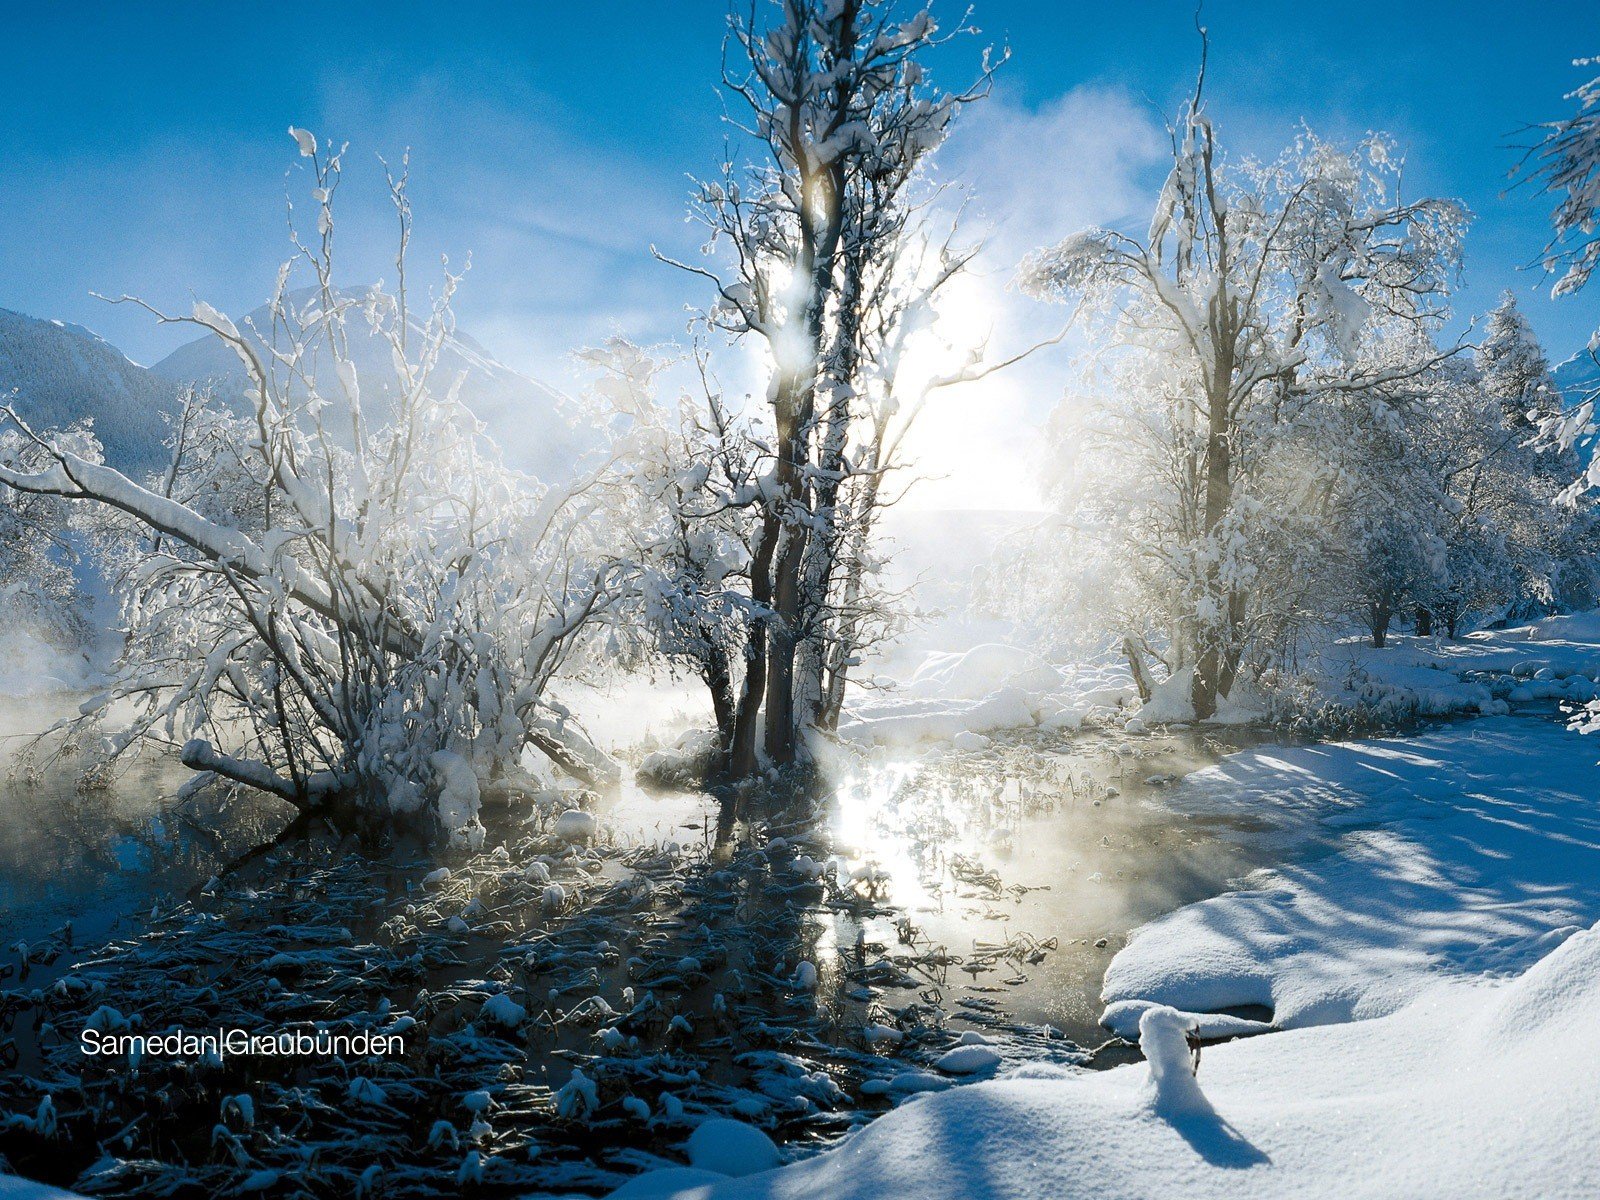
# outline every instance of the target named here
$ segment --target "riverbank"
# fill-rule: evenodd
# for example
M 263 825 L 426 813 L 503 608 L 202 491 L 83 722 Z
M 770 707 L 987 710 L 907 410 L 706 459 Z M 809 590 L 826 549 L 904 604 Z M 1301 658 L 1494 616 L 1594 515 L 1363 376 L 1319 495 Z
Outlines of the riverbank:
M 1165 1017 L 1218 1034 L 1256 1030 L 1266 1035 L 1205 1047 L 1195 1086 L 1160 1088 L 1145 1063 L 1098 1073 L 1042 1068 L 904 1105 L 837 1150 L 789 1168 L 676 1195 L 722 1199 L 827 1196 L 834 1200 L 1114 1197 L 1578 1197 L 1600 1192 L 1600 1168 L 1590 1151 L 1600 1133 L 1600 1083 L 1592 1069 L 1600 1043 L 1600 922 L 1600 815 L 1593 802 L 1598 745 L 1552 720 L 1521 716 L 1455 724 L 1412 738 L 1242 752 L 1183 780 L 1164 802 L 1196 815 L 1247 811 L 1272 823 L 1291 863 L 1252 875 L 1240 890 L 1184 907 L 1137 932 L 1106 973 L 1107 1017 L 1131 1031 L 1152 1008 L 1150 1045 L 1160 1056 Z M 1238 1021 L 1239 1006 L 1262 1010 L 1256 1023 Z M 1314 838 L 1320 849 L 1300 862 L 1293 859 Z

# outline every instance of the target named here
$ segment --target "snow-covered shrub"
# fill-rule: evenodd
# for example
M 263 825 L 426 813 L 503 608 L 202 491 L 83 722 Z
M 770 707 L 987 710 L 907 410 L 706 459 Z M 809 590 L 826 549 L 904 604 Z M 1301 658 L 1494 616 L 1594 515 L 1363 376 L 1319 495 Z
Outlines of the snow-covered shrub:
M 561 488 L 511 472 L 457 394 L 459 382 L 435 369 L 453 326 L 450 303 L 460 277 L 449 273 L 422 312 L 414 308 L 403 271 L 410 230 L 404 175 L 389 182 L 402 225 L 399 285 L 348 292 L 335 285 L 333 200 L 342 157 L 299 129 L 295 136 L 312 170 L 317 233 L 279 273 L 269 330 L 243 329 L 202 301 L 182 320 L 200 326 L 237 354 L 251 380 L 247 412 L 233 417 L 192 394 L 171 427 L 171 467 L 148 488 L 84 455 L 72 437 L 40 433 L 29 442 L 35 462 L 0 467 L 0 480 L 23 492 L 94 501 L 125 516 L 130 531 L 112 557 L 129 641 L 111 688 L 84 707 L 84 720 L 118 724 L 94 752 L 103 763 L 150 739 L 176 748 L 193 769 L 273 792 L 303 809 L 335 804 L 362 819 L 417 824 L 470 844 L 478 835 L 479 786 L 510 769 L 531 744 L 588 778 L 605 766 L 544 692 L 589 627 L 608 613 L 621 593 L 627 571 L 609 554 L 590 491 L 600 488 L 602 467 Z M 363 379 L 346 347 L 356 330 L 389 344 L 392 378 Z M 310 289 L 290 292 L 296 263 L 314 276 Z

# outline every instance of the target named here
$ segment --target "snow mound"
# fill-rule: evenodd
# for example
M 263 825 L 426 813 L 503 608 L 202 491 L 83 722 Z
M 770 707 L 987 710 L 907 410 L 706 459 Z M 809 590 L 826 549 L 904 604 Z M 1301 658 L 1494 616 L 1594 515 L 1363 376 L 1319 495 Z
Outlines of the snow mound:
M 640 764 L 636 774 L 640 780 L 662 787 L 679 787 L 694 786 L 704 781 L 715 766 L 721 747 L 716 730 L 691 729 L 680 735 L 671 746 L 658 749 L 647 755 Z
M 1135 694 L 1125 665 L 1108 661 L 1058 668 L 1027 649 L 987 642 L 961 653 L 931 652 L 903 684 L 887 679 L 888 690 L 855 697 L 838 731 L 843 738 L 861 744 L 905 747 L 924 742 L 962 740 L 961 749 L 983 749 L 976 739 L 1004 731 L 1021 729 L 1076 730 L 1094 708 L 1122 708 Z
M 1152 1108 L 1156 1113 L 1210 1115 L 1214 1111 L 1198 1085 L 1188 1040 L 1194 1029 L 1193 1023 L 1186 1015 L 1168 1007 L 1154 1007 L 1144 1012 L 1139 1022 L 1139 1044 L 1149 1070 L 1147 1090 Z
M 963 1075 L 978 1074 L 998 1066 L 1001 1061 L 1000 1054 L 987 1045 L 977 1044 L 959 1045 L 944 1054 L 934 1063 L 938 1069 L 950 1074 Z
M 1137 715 L 1139 721 L 1145 725 L 1188 723 L 1196 720 L 1192 699 L 1194 670 L 1190 667 L 1175 673 L 1153 688 L 1150 700 L 1139 709 Z
M 952 740 L 964 733 L 983 735 L 1011 729 L 1028 728 L 1037 725 L 1037 708 L 1028 695 L 1018 688 L 1004 687 L 977 701 L 915 700 L 903 701 L 891 700 L 860 706 L 851 718 L 840 723 L 839 733 L 847 739 L 868 744 L 908 746 L 927 741 Z
M 764 1132 L 752 1126 L 731 1120 L 718 1118 L 705 1121 L 689 1137 L 685 1149 L 693 1168 L 726 1176 L 740 1177 L 771 1169 L 779 1165 L 780 1159 L 776 1145 Z
M 979 700 L 1002 688 L 1013 687 L 1029 693 L 1044 695 L 1060 692 L 1064 683 L 1061 672 L 1027 649 L 987 642 L 962 653 L 930 653 L 902 690 L 910 697 L 955 700 Z

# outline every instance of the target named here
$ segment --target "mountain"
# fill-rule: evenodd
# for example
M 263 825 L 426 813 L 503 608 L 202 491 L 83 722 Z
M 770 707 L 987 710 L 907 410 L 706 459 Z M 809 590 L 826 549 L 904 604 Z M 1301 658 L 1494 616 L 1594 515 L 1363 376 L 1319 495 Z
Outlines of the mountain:
M 547 479 L 564 473 L 595 440 L 568 420 L 561 393 L 500 363 L 468 334 L 453 332 L 441 353 L 434 378 L 441 387 L 461 377 L 460 399 L 482 421 L 503 450 L 509 464 Z M 182 346 L 152 367 L 154 373 L 174 385 L 213 385 L 223 400 L 242 403 L 248 376 L 234 351 L 209 333 Z M 373 397 L 391 398 L 396 391 L 397 377 L 388 340 L 358 317 L 346 323 L 350 355 L 360 384 L 364 408 L 376 418 L 380 410 Z M 283 349 L 288 335 L 277 332 L 268 306 L 263 306 L 234 321 L 242 332 L 264 346 L 264 330 Z M 302 308 L 316 297 L 308 288 L 289 295 L 290 310 Z M 360 289 L 340 292 L 341 298 L 362 298 Z M 317 345 L 311 345 L 313 375 Z
M 177 388 L 174 383 L 129 360 L 116 348 L 87 329 L 58 321 L 42 320 L 0 308 L 0 394 L 15 394 L 11 402 L 24 421 L 38 429 L 62 427 L 88 417 L 111 465 L 137 477 L 160 467 L 165 458 L 162 442 L 166 429 L 165 416 L 175 411 Z
M 1563 394 L 1567 406 L 1573 406 L 1600 390 L 1600 363 L 1586 351 L 1581 351 L 1554 367 L 1553 374 L 1556 384 Z

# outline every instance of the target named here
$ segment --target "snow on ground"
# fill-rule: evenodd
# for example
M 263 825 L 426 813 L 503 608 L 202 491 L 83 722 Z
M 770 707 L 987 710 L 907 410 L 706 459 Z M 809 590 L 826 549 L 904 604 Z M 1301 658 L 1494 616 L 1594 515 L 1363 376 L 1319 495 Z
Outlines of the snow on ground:
M 1545 719 L 1497 717 L 1443 728 L 1409 738 L 1240 752 L 1185 779 L 1166 798 L 1182 812 L 1262 818 L 1278 828 L 1287 848 L 1322 843 L 1325 850 L 1250 877 L 1244 889 L 1181 909 L 1142 928 L 1112 963 L 1103 988 L 1111 1024 L 1123 1033 L 1134 1029 L 1141 1003 L 1153 1001 L 1197 1012 L 1247 1005 L 1269 1007 L 1278 1026 L 1310 1025 L 1392 1012 L 1441 975 L 1501 974 L 1523 970 L 1572 931 L 1600 920 L 1600 808 L 1595 802 L 1600 743 Z
M 50 645 L 20 628 L 0 631 L 0 697 L 20 698 L 86 690 L 96 685 L 103 677 L 103 667 L 95 663 L 96 647 L 85 650 L 63 650 Z
M 1064 666 L 1050 663 L 1030 650 L 999 642 L 982 642 L 963 651 L 931 651 L 852 696 L 840 735 L 857 743 L 898 746 L 1020 729 L 1077 729 L 1087 716 L 1117 719 L 1130 714 L 1129 731 L 1193 721 L 1189 670 L 1158 683 L 1149 702 L 1139 708 L 1129 670 L 1119 657 L 1109 654 L 1094 662 Z M 1393 635 L 1384 649 L 1374 649 L 1360 637 L 1336 637 L 1309 656 L 1316 693 L 1322 701 L 1363 708 L 1398 721 L 1416 717 L 1501 715 L 1515 705 L 1547 700 L 1586 702 L 1600 696 L 1600 612 L 1552 617 L 1521 627 L 1472 633 L 1460 639 Z M 1261 719 L 1263 703 L 1247 686 L 1248 695 L 1224 698 L 1208 724 L 1241 724 Z
M 10 1175 L 0 1174 L 0 1200 L 80 1200 L 77 1194 L 60 1190 L 45 1184 Z
M 929 652 L 904 682 L 879 678 L 877 689 L 855 695 L 839 730 L 841 737 L 860 743 L 896 746 L 1025 728 L 1076 729 L 1094 709 L 1112 710 L 1132 701 L 1134 693 L 1126 667 L 1113 661 L 1062 667 L 1050 664 L 1030 650 L 993 642 L 980 644 L 962 652 Z
M 1406 1006 L 1381 1019 L 1243 1040 L 1204 1050 L 1196 1087 L 1154 1086 L 1144 1063 L 1102 1072 L 1031 1071 L 911 1100 L 827 1154 L 775 1171 L 662 1193 L 683 1200 L 973 1200 L 977 1198 L 1133 1200 L 1284 1197 L 1348 1200 L 1359 1197 L 1556 1198 L 1600 1195 L 1600 1077 L 1592 1068 L 1600 1053 L 1600 928 L 1580 933 L 1515 981 L 1437 980 Z M 1158 1041 L 1156 1059 L 1181 1071 L 1181 1048 Z
M 1418 715 L 1431 716 L 1505 712 L 1504 700 L 1514 704 L 1547 699 L 1586 701 L 1596 698 L 1595 678 L 1600 675 L 1600 611 L 1546 618 L 1525 626 L 1471 633 L 1454 642 L 1443 637 L 1391 636 L 1385 649 L 1375 649 L 1359 639 L 1346 639 L 1321 652 L 1321 671 L 1327 696 L 1347 703 L 1414 704 Z

